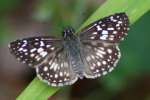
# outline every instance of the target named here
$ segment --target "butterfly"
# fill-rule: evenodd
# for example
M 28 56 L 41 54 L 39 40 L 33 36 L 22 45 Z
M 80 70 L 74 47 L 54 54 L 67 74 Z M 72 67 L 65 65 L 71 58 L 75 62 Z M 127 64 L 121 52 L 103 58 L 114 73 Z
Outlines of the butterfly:
M 103 18 L 92 23 L 84 28 L 77 34 L 74 33 L 76 33 L 72 27 L 66 27 L 62 33 L 62 38 L 58 38 L 50 36 L 31 37 L 17 40 L 10 43 L 9 46 L 10 52 L 20 61 L 27 64 L 32 67 L 36 69 L 36 72 L 39 79 L 47 83 L 48 85 L 53 86 L 58 86 L 71 85 L 77 81 L 79 79 L 87 78 L 94 79 L 103 75 L 106 75 L 107 73 L 112 71 L 118 62 L 120 58 L 121 55 L 120 50 L 118 46 L 119 44 L 124 38 L 126 36 L 129 29 L 129 20 L 127 14 L 123 12 L 121 13 L 116 13 L 109 16 Z

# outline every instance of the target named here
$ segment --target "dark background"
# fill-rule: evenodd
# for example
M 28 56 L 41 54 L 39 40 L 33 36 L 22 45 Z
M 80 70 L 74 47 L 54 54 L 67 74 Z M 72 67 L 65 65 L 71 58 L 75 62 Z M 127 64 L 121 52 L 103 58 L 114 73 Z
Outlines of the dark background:
M 105 1 L 101 0 L 67 0 L 34 0 L 0 0 L 0 100 L 13 100 L 19 95 L 35 76 L 35 70 L 20 63 L 10 54 L 7 46 L 9 42 L 10 42 L 16 39 L 33 36 L 37 36 L 46 34 L 60 36 L 64 26 L 68 25 L 72 25 L 77 30 L 83 22 Z M 98 100 L 150 100 L 150 11 L 143 16 L 133 25 L 132 25 L 127 37 L 121 44 L 120 47 L 122 53 L 122 57 L 119 63 L 114 71 L 104 77 L 93 80 L 83 80 L 79 81 L 71 87 L 67 87 L 63 88 L 56 93 L 51 99 L 56 100 L 64 100 L 69 99 L 74 100 L 78 100 L 82 99 L 89 100 L 93 99 Z

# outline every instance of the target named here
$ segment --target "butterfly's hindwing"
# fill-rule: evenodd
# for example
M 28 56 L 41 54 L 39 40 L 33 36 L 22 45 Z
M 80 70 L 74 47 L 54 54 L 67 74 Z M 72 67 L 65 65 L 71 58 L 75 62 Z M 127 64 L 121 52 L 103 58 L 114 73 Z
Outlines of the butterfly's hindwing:
M 84 43 L 82 52 L 82 56 L 84 60 L 85 66 L 84 71 L 85 69 L 84 74 L 85 72 L 85 77 L 90 78 L 95 78 L 100 76 L 103 75 L 107 74 L 107 73 L 112 71 L 116 65 L 118 61 L 120 58 L 120 51 L 117 45 L 113 45 L 109 44 L 105 45 L 104 44 L 99 42 L 95 43 L 89 42 L 91 43 Z
M 61 48 L 62 47 L 61 42 L 62 41 L 53 37 L 48 37 L 44 36 L 46 37 L 40 37 L 26 38 L 21 40 L 17 40 L 13 42 L 10 43 L 9 48 L 12 54 L 15 55 L 18 60 L 29 65 L 29 66 L 36 67 L 36 65 L 42 62 L 46 57 L 48 55 L 51 53 L 52 53 L 59 48 Z
M 94 22 L 83 29 L 80 34 L 81 41 L 88 40 L 98 40 L 108 42 L 114 43 L 118 43 L 122 40 L 124 39 L 125 35 L 127 35 L 127 31 L 129 30 L 129 23 L 127 15 L 124 13 L 116 13 L 118 14 L 111 15 L 109 16 Z
M 36 68 L 36 71 L 39 78 L 47 83 L 52 86 L 59 86 L 70 85 L 77 81 L 78 78 L 74 72 L 73 73 L 72 67 L 69 62 L 67 58 L 67 53 L 66 55 L 65 51 L 61 50 L 58 52 L 56 52 L 54 56 L 49 56 L 43 63 L 39 65 L 40 66 Z

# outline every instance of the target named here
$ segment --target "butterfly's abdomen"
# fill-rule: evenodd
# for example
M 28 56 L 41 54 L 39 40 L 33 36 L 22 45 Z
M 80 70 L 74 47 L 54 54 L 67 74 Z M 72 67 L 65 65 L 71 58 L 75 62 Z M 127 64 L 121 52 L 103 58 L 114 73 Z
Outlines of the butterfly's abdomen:
M 72 69 L 77 75 L 78 77 L 82 79 L 83 77 L 83 66 L 84 66 L 81 59 L 80 52 L 80 43 L 78 39 L 75 40 L 65 41 L 64 46 L 67 52 L 68 56 L 68 61 L 70 62 Z

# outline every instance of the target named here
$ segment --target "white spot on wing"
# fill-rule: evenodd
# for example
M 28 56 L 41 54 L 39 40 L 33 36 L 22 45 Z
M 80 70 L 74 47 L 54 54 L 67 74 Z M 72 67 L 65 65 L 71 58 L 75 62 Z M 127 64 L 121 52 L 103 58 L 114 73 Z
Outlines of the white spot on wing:
M 38 61 L 41 59 L 38 55 L 34 57 L 36 58 L 35 59 Z
M 98 24 L 96 27 L 98 31 L 102 30 L 102 29 Z
M 102 58 L 103 58 L 103 55 L 101 53 L 97 52 L 96 51 L 96 55 L 97 55 Z
M 100 54 L 105 54 L 107 53 L 103 51 L 98 49 L 97 52 L 102 53 Z
M 113 34 L 117 34 L 117 31 L 113 31 Z
M 104 30 L 102 32 L 103 36 L 104 35 L 108 34 L 108 31 Z
M 36 51 L 39 53 L 43 51 L 45 49 L 41 48 L 40 48 Z
M 106 75 L 107 73 L 107 71 L 105 71 L 101 74 Z
M 94 39 L 96 37 L 93 36 L 91 37 L 90 38 L 90 39 Z
M 21 51 L 26 52 L 27 52 L 27 49 L 24 49 Z
M 48 48 L 52 45 L 46 45 L 47 49 Z
M 118 21 L 119 24 L 122 24 L 122 21 Z
M 48 53 L 45 51 L 41 52 L 40 51 L 40 55 L 43 57 L 45 57 Z
M 40 46 L 44 46 L 45 45 L 43 41 L 40 41 Z
M 46 65 L 43 70 L 46 71 L 48 71 L 48 67 Z
M 98 33 L 96 32 L 91 33 L 94 35 L 95 35 Z
M 58 74 L 55 74 L 55 78 L 58 78 Z
M 99 39 L 106 40 L 108 36 L 108 35 L 103 35 L 99 37 L 101 38 Z
M 107 28 L 107 30 L 114 30 L 114 28 Z
M 88 60 L 86 61 L 88 61 L 92 60 L 91 59 L 90 55 L 89 57 L 88 55 L 86 59 Z
M 107 49 L 107 51 L 110 55 L 112 52 L 112 50 L 111 49 Z
M 23 49 L 24 48 L 19 48 L 18 52 L 19 51 L 22 51 Z
M 101 66 L 101 64 L 98 60 L 97 65 L 100 66 Z
M 53 50 L 56 48 L 52 47 L 49 49 Z
M 112 66 L 109 70 L 110 73 L 114 68 Z
M 63 74 L 61 71 L 59 74 L 62 78 Z
M 30 53 L 30 57 L 34 57 L 36 55 L 32 53 L 31 55 Z
M 106 65 L 108 63 L 106 61 L 102 61 L 103 65 Z
M 54 70 L 55 72 L 58 67 L 58 64 L 56 63 L 54 67 Z
M 34 48 L 30 50 L 31 53 L 37 50 L 38 49 Z

